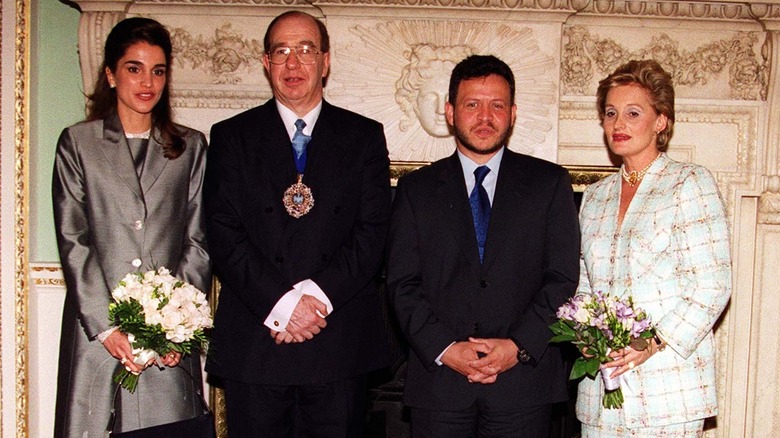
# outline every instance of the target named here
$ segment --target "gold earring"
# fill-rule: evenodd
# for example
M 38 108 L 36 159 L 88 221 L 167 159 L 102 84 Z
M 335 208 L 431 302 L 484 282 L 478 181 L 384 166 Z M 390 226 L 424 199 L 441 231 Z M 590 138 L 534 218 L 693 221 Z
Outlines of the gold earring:
M 112 89 L 113 89 L 117 86 L 113 83 L 109 83 L 109 87 Z

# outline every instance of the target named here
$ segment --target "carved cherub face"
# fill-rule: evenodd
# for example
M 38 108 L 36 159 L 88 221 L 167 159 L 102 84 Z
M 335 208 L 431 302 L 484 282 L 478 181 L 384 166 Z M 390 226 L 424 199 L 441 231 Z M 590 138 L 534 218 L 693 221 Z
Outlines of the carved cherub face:
M 421 84 L 417 94 L 416 103 L 414 110 L 422 128 L 429 134 L 435 137 L 446 137 L 450 135 L 450 131 L 445 116 L 445 105 L 448 93 L 447 91 L 449 79 L 452 67 L 451 63 L 439 63 L 439 72 L 426 80 Z

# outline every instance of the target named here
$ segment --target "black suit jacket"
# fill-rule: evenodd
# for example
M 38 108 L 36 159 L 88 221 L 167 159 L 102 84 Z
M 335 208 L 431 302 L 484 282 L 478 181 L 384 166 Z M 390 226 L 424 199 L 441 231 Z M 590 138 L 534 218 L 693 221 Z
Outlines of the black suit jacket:
M 412 173 L 400 180 L 396 193 L 388 247 L 388 290 L 402 330 L 411 346 L 404 400 L 409 405 L 428 409 L 459 410 L 470 406 L 479 395 L 497 407 L 522 406 L 550 403 L 566 399 L 566 375 L 558 349 L 547 344 L 552 335 L 547 325 L 553 322 L 556 308 L 575 292 L 579 276 L 579 250 L 580 240 L 576 209 L 567 171 L 558 165 L 506 150 L 501 162 L 492 208 L 483 264 L 480 264 L 472 217 L 461 165 L 456 154 Z M 436 365 L 435 358 L 452 342 L 465 340 L 470 336 L 489 338 L 510 338 L 524 347 L 534 359 L 535 365 L 519 364 L 498 376 L 497 383 L 486 385 L 468 383 L 466 378 L 445 366 Z
M 211 132 L 204 192 L 210 253 L 222 287 L 216 314 L 207 371 L 222 377 L 246 383 L 285 385 L 324 383 L 355 376 L 385 366 L 390 360 L 377 286 L 376 275 L 381 262 L 390 212 L 389 163 L 382 124 L 324 102 L 308 148 L 308 158 L 303 182 L 311 188 L 316 203 L 310 213 L 298 219 L 289 216 L 282 203 L 283 192 L 297 180 L 292 147 L 273 99 L 265 104 L 214 125 Z M 308 278 L 314 280 L 331 300 L 335 310 L 327 317 L 327 327 L 313 339 L 299 344 L 276 345 L 263 322 L 277 301 L 298 282 Z

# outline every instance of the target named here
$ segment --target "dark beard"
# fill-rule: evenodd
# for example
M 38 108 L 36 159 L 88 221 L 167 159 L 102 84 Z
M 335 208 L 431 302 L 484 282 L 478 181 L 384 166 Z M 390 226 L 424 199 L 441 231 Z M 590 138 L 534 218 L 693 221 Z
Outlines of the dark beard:
M 499 140 L 488 149 L 479 149 L 468 141 L 464 132 L 457 126 L 453 126 L 455 135 L 459 143 L 468 150 L 476 154 L 483 155 L 489 155 L 493 154 L 502 148 L 507 142 L 512 130 L 512 126 L 508 127 Z

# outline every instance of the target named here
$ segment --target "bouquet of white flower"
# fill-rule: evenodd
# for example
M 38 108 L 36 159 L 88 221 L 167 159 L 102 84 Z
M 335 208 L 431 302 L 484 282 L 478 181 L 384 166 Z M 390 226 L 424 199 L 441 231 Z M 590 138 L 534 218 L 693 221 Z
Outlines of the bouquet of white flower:
M 141 365 L 174 351 L 184 355 L 203 350 L 207 347 L 208 340 L 204 330 L 213 326 L 210 308 L 204 293 L 188 283 L 175 278 L 166 268 L 162 267 L 157 270 L 127 274 L 112 291 L 113 302 L 109 305 L 109 320 L 125 334 L 133 347 L 134 363 Z M 131 392 L 135 392 L 139 376 L 124 369 L 113 380 Z

